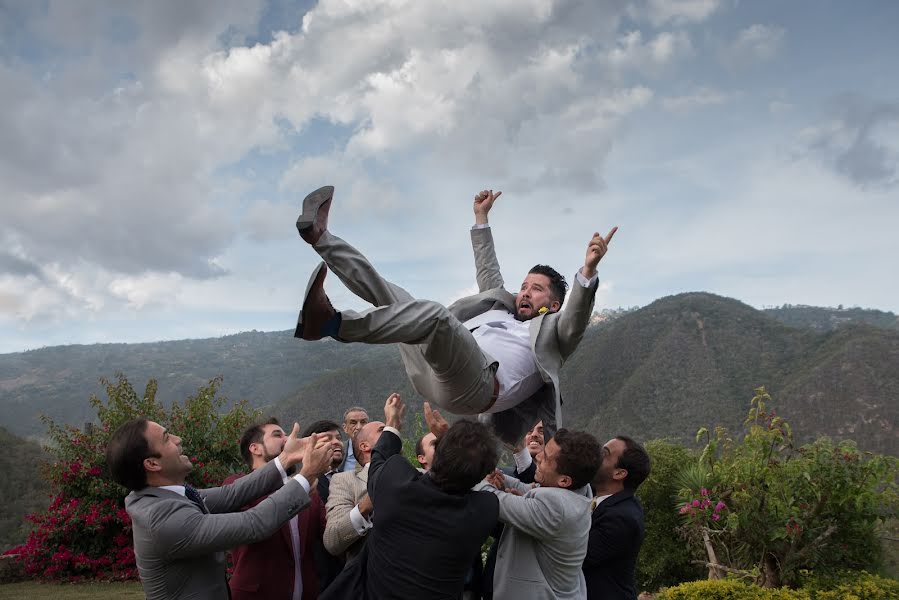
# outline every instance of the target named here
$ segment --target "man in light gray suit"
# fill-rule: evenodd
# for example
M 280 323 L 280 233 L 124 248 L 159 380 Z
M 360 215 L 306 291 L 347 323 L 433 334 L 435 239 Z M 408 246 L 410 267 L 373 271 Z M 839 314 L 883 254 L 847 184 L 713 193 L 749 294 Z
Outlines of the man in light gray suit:
M 493 600 L 533 600 L 568 599 L 587 600 L 587 591 L 582 566 L 587 551 L 591 520 L 592 493 L 589 485 L 601 463 L 601 445 L 588 433 L 560 429 L 553 438 L 536 457 L 535 488 L 497 470 L 478 489 L 493 489 L 499 498 L 499 520 L 505 523 L 499 544 L 493 581 Z
M 564 278 L 549 266 L 537 265 L 527 274 L 517 295 L 504 290 L 487 216 L 501 192 L 481 191 L 474 199 L 475 224 L 471 232 L 479 294 L 461 299 L 447 308 L 435 302 L 415 299 L 405 290 L 383 279 L 362 254 L 327 229 L 334 188 L 328 185 L 306 196 L 297 225 L 300 235 L 325 261 L 312 273 L 294 336 L 313 341 L 329 335 L 340 341 L 379 344 L 397 343 L 409 378 L 419 395 L 441 407 L 460 415 L 482 414 L 506 443 L 515 444 L 540 419 L 550 436 L 561 423 L 560 369 L 564 361 L 574 352 L 589 322 L 598 285 L 596 269 L 617 228 L 613 228 L 605 237 L 595 232 L 588 245 L 583 268 L 578 271 L 565 311 L 560 311 L 568 285 Z M 335 310 L 324 291 L 323 284 L 328 267 L 355 294 L 375 306 L 361 313 Z
M 225 576 L 224 551 L 238 545 L 252 543 L 268 538 L 309 503 L 309 484 L 328 469 L 333 451 L 324 435 L 298 439 L 296 423 L 280 455 L 262 467 L 231 485 L 199 490 L 184 483 L 193 466 L 182 450 L 181 439 L 157 423 L 140 418 L 127 422 L 114 431 L 106 450 L 107 463 L 113 479 L 131 491 L 124 502 L 131 519 L 137 568 L 148 600 L 190 599 L 195 600 L 220 600 L 230 597 Z M 241 507 L 267 494 L 272 495 L 251 509 L 239 513 Z M 300 464 L 299 474 L 288 478 L 286 470 Z
M 335 474 L 331 479 L 330 492 L 327 504 L 327 520 L 324 535 L 324 544 L 329 553 L 349 560 L 358 555 L 372 526 L 371 516 L 374 508 L 367 491 L 369 466 L 373 449 L 385 427 L 385 422 L 373 421 L 365 424 L 351 441 L 358 464 L 353 472 L 348 471 Z

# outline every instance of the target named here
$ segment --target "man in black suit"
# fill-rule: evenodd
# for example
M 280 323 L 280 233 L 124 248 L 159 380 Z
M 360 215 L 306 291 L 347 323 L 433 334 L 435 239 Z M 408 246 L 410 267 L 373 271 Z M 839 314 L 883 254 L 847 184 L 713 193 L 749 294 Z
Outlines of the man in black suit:
M 600 599 L 607 600 L 635 600 L 637 596 L 635 580 L 636 561 L 644 538 L 644 513 L 640 503 L 634 494 L 637 488 L 649 475 L 651 466 L 650 457 L 642 446 L 628 436 L 619 436 L 604 444 L 602 451 L 602 464 L 593 481 L 594 493 L 592 520 L 586 558 L 582 564 L 587 586 L 588 600 Z
M 491 432 L 481 423 L 461 420 L 451 426 L 425 402 L 425 418 L 438 440 L 432 465 L 427 473 L 418 472 L 403 456 L 399 428 L 406 409 L 398 394 L 392 394 L 385 405 L 385 427 L 373 451 L 369 468 L 368 491 L 375 508 L 372 517 L 374 524 L 363 552 L 364 565 L 352 570 L 349 565 L 322 598 L 357 597 L 360 586 L 369 599 L 458 599 L 462 593 L 465 576 L 498 518 L 498 500 L 490 492 L 475 492 L 470 489 L 495 468 L 497 460 L 497 442 Z M 365 583 L 354 588 L 349 578 L 362 571 Z

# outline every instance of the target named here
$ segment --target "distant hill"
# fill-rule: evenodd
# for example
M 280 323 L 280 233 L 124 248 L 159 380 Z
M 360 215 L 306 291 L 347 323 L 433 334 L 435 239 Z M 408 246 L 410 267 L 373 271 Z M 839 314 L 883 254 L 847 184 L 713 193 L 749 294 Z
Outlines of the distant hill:
M 754 388 L 764 384 L 774 394 L 776 410 L 793 422 L 797 435 L 805 439 L 820 434 L 853 438 L 864 449 L 899 454 L 896 427 L 899 405 L 899 333 L 888 319 L 870 319 L 874 311 L 820 309 L 813 320 L 807 307 L 796 307 L 803 316 L 792 315 L 792 307 L 759 311 L 735 300 L 704 293 L 691 293 L 663 298 L 642 309 L 611 311 L 598 315 L 579 348 L 563 370 L 564 413 L 568 425 L 589 426 L 603 438 L 622 431 L 643 439 L 666 436 L 688 441 L 699 426 L 720 423 L 736 429 L 744 417 Z M 213 339 L 153 343 L 57 347 L 0 356 L 0 409 L 5 425 L 20 435 L 41 435 L 43 428 L 33 415 L 41 409 L 58 421 L 79 424 L 94 417 L 86 400 L 90 393 L 102 394 L 98 379 L 121 369 L 137 387 L 153 376 L 159 380 L 159 398 L 182 399 L 213 376 L 224 374 L 223 393 L 233 400 L 244 399 L 283 419 L 340 418 L 345 407 L 356 403 L 378 413 L 389 391 L 403 392 L 415 411 L 422 401 L 413 395 L 395 348 L 334 342 L 301 343 L 288 332 L 253 332 Z M 848 313 L 849 322 L 836 327 L 817 326 L 829 311 Z M 783 322 L 806 323 L 800 328 Z
M 0 473 L 4 474 L 0 480 L 0 553 L 10 547 L 24 542 L 27 536 L 28 524 L 22 518 L 26 515 L 45 508 L 49 505 L 49 486 L 40 474 L 40 463 L 46 457 L 39 445 L 13 435 L 0 426 Z
M 819 307 L 800 305 L 785 305 L 781 307 L 763 309 L 764 313 L 790 326 L 801 328 L 808 328 L 818 331 L 830 331 L 846 325 L 861 324 L 868 324 L 876 327 L 899 330 L 899 316 L 891 312 L 869 309 L 836 307 Z

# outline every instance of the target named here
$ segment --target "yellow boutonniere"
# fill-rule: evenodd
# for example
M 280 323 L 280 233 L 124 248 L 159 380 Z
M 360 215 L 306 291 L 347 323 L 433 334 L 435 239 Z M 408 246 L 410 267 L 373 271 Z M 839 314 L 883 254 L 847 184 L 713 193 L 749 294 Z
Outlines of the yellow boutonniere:
M 538 314 L 542 315 L 546 314 L 550 310 L 546 307 L 542 307 L 538 310 Z

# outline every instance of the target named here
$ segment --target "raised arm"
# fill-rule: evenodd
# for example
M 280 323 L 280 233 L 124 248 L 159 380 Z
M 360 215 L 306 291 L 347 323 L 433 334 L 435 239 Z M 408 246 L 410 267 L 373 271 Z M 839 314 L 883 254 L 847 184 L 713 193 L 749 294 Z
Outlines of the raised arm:
M 376 494 L 377 484 L 380 479 L 381 470 L 387 460 L 393 456 L 402 453 L 402 439 L 391 430 L 400 430 L 406 407 L 398 393 L 392 393 L 388 398 L 385 404 L 384 411 L 386 428 L 373 448 L 369 467 L 368 486 L 368 492 L 374 501 Z
M 488 225 L 488 215 L 494 203 L 501 195 L 501 191 L 495 193 L 491 190 L 484 190 L 475 196 L 473 206 L 476 227 L 471 230 L 472 245 L 474 254 L 478 287 L 480 292 L 504 286 L 495 252 L 492 233 Z
M 618 228 L 616 226 L 604 237 L 595 232 L 588 244 L 583 267 L 579 270 L 579 274 L 590 283 L 585 287 L 578 279 L 576 275 L 571 287 L 571 292 L 567 302 L 559 317 L 557 328 L 561 354 L 563 358 L 569 356 L 577 347 L 589 322 L 593 309 L 596 290 L 598 286 L 598 280 L 592 279 L 596 276 L 598 263 L 607 252 L 609 244 Z

